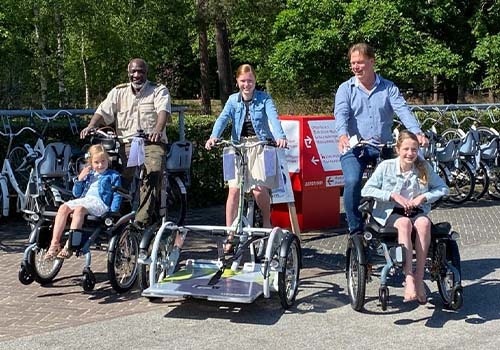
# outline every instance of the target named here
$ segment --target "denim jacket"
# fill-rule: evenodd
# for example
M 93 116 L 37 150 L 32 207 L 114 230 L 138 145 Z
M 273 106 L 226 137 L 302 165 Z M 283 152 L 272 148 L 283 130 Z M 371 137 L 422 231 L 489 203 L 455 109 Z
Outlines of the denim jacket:
M 372 214 L 376 221 L 385 226 L 386 221 L 395 207 L 396 203 L 390 200 L 391 193 L 400 193 L 405 181 L 400 169 L 400 164 L 399 157 L 391 159 L 387 160 L 380 163 L 366 183 L 361 192 L 362 197 L 372 197 L 376 199 Z M 427 200 L 421 205 L 420 209 L 427 215 L 431 209 L 431 203 L 435 202 L 441 197 L 448 194 L 449 190 L 444 181 L 434 172 L 429 164 L 425 162 L 428 174 L 428 181 L 424 184 L 418 178 L 418 173 L 414 166 L 413 173 L 409 179 L 411 187 L 418 189 L 414 196 L 415 197 L 423 193 Z
M 285 139 L 286 137 L 279 120 L 276 108 L 269 94 L 262 91 L 255 90 L 253 98 L 249 111 L 253 127 L 259 140 L 263 141 L 267 139 Z M 232 141 L 236 142 L 240 141 L 240 136 L 242 132 L 246 111 L 244 103 L 240 93 L 233 93 L 228 99 L 221 113 L 215 122 L 212 132 L 211 137 L 215 138 L 219 138 L 229 122 L 232 121 Z
M 108 169 L 102 173 L 98 184 L 99 194 L 104 203 L 109 207 L 111 212 L 117 212 L 119 211 L 122 199 L 118 192 L 112 190 L 112 186 L 121 187 L 121 175 L 115 170 Z M 83 181 L 75 181 L 72 192 L 75 197 L 78 198 L 83 197 L 87 192 L 91 183 L 91 177 L 96 173 L 92 170 Z

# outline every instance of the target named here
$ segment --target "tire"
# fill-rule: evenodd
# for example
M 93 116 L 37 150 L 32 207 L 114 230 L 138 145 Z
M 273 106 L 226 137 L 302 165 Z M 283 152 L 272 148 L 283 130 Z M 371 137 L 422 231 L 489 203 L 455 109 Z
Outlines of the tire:
M 281 304 L 284 309 L 289 309 L 294 303 L 298 291 L 300 271 L 300 264 L 301 255 L 300 244 L 297 237 L 289 232 L 288 235 L 292 235 L 291 239 L 282 241 L 282 244 L 286 244 L 286 257 L 280 257 L 280 259 L 282 270 L 278 272 L 278 292 Z
M 388 301 L 389 297 L 389 291 L 388 287 L 384 286 L 379 288 L 379 302 L 380 300 L 382 310 L 385 311 L 387 310 Z
M 439 293 L 443 301 L 444 307 L 456 310 L 460 307 L 463 302 L 462 291 L 462 287 L 456 287 L 461 285 L 461 277 L 459 281 L 458 277 L 449 269 L 444 269 L 437 282 Z M 456 268 L 460 275 L 461 275 L 461 264 L 460 255 L 457 242 L 453 240 L 449 240 L 446 244 L 446 262 Z M 457 296 L 457 291 L 460 294 Z
M 46 255 L 48 248 L 48 244 L 47 247 L 39 248 L 34 250 L 30 252 L 29 258 L 30 270 L 31 268 L 36 282 L 42 285 L 47 284 L 53 281 L 61 269 L 64 261 L 63 259 L 54 259 L 50 260 L 44 259 L 45 253 Z
M 474 192 L 475 180 L 473 171 L 467 163 L 461 160 L 460 159 L 458 168 L 452 170 L 453 179 L 447 179 L 447 184 L 450 190 L 449 196 L 446 198 L 450 201 L 457 204 L 460 204 L 465 202 L 471 198 Z
M 83 271 L 82 280 L 82 287 L 85 292 L 89 292 L 93 290 L 95 286 L 96 282 L 96 280 L 95 276 L 91 270 L 87 269 Z
M 472 199 L 474 200 L 478 200 L 482 198 L 488 191 L 489 185 L 490 180 L 489 182 L 488 172 L 486 167 L 484 163 L 481 160 L 479 167 L 475 173 L 474 179 L 475 177 L 474 191 Z
M 492 174 L 492 178 L 490 180 L 489 190 L 488 192 L 490 197 L 494 199 L 500 199 L 500 166 L 494 166 L 491 170 Z
M 187 208 L 187 194 L 183 194 L 177 182 L 175 177 L 168 177 L 167 194 L 167 221 L 170 221 L 180 226 L 183 225 L 185 219 Z
M 117 236 L 112 239 L 113 245 L 108 252 L 107 270 L 109 279 L 112 286 L 118 293 L 123 293 L 129 291 L 133 286 L 137 278 L 138 271 L 139 239 L 134 230 L 131 230 L 131 225 L 125 225 L 122 230 L 118 230 Z
M 18 278 L 20 282 L 24 285 L 28 285 L 34 282 L 35 278 L 33 274 L 30 270 L 25 262 L 23 262 L 18 272 Z
M 360 264 L 358 256 L 358 252 L 352 241 L 352 247 L 348 249 L 348 255 L 347 253 L 348 263 L 347 280 L 348 288 L 348 292 L 350 299 L 351 306 L 354 310 L 359 311 L 363 308 L 365 300 L 366 287 L 367 275 L 367 269 L 366 265 Z
M 447 141 L 448 141 L 455 139 L 463 139 L 465 136 L 465 132 L 460 129 L 454 128 L 450 128 L 445 130 L 441 133 L 441 137 Z
M 15 146 L 10 152 L 8 156 L 9 161 L 11 165 L 12 170 L 15 175 L 16 180 L 20 189 L 24 191 L 29 181 L 31 167 L 26 163 L 23 165 L 24 160 L 28 154 L 28 152 L 25 148 L 20 146 Z

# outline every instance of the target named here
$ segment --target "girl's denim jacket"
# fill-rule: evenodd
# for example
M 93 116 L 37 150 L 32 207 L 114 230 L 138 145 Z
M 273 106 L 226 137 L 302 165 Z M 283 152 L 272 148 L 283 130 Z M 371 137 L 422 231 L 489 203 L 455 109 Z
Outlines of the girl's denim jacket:
M 286 137 L 279 120 L 276 108 L 269 94 L 255 89 L 252 102 L 249 107 L 249 112 L 254 129 L 259 140 L 263 141 L 269 139 L 285 139 Z M 244 122 L 246 112 L 246 108 L 240 93 L 233 93 L 228 99 L 221 113 L 214 124 L 211 136 L 213 138 L 219 138 L 229 122 L 232 121 L 232 133 L 231 137 L 233 142 L 239 142 Z
M 100 176 L 98 184 L 99 194 L 104 203 L 107 205 L 111 212 L 117 212 L 119 211 L 122 199 L 118 192 L 112 190 L 112 186 L 121 187 L 121 175 L 116 171 L 111 169 L 107 169 Z M 83 197 L 87 192 L 90 186 L 92 177 L 96 173 L 92 171 L 81 181 L 75 180 L 72 192 L 75 197 L 78 198 Z
M 405 180 L 401 172 L 399 156 L 382 162 L 378 165 L 372 175 L 367 181 L 361 192 L 362 197 L 372 197 L 376 199 L 372 214 L 376 221 L 382 225 L 385 225 L 386 221 L 397 204 L 389 199 L 392 193 L 400 193 Z M 424 161 L 427 168 L 428 178 L 427 183 L 423 183 L 418 177 L 418 173 L 414 166 L 414 171 L 408 180 L 410 181 L 410 186 L 419 190 L 414 195 L 414 197 L 424 193 L 426 200 L 419 208 L 427 215 L 431 209 L 431 204 L 443 196 L 448 194 L 449 190 L 445 183 L 432 169 L 428 163 Z

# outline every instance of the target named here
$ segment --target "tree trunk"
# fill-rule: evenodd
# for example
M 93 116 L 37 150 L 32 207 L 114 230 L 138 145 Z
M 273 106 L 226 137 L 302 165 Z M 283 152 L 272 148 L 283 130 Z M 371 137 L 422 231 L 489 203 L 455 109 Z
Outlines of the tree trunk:
M 437 103 L 439 98 L 439 85 L 438 78 L 439 77 L 435 76 L 433 78 L 433 99 L 432 97 L 433 103 Z
M 220 99 L 223 106 L 232 92 L 232 83 L 230 57 L 230 52 L 228 34 L 225 19 L 218 16 L 215 23 L 216 29 L 216 46 L 217 60 L 220 94 Z
M 63 35 L 62 17 L 58 8 L 56 8 L 54 18 L 55 16 L 55 22 L 57 34 L 57 48 L 56 53 L 57 73 L 58 83 L 59 103 L 59 107 L 67 107 L 68 103 L 67 96 L 64 79 L 65 78 L 64 67 L 64 58 Z
M 87 66 L 87 61 L 85 55 L 85 37 L 82 29 L 81 38 L 81 56 L 83 75 L 84 79 L 85 97 L 85 107 L 86 109 L 90 108 L 89 95 L 88 79 Z
M 40 83 L 40 101 L 42 109 L 47 109 L 47 80 L 45 74 L 47 67 L 47 61 L 45 53 L 45 41 L 40 33 L 39 23 L 40 23 L 39 17 L 40 13 L 37 3 L 36 2 L 33 8 L 34 18 L 35 44 L 36 43 L 35 53 L 35 57 L 38 58 L 38 72 Z
M 206 16 L 207 10 L 207 0 L 198 0 L 197 5 L 198 29 L 199 44 L 200 64 L 200 88 L 201 100 L 202 114 L 207 115 L 211 115 L 211 103 L 209 91 L 209 58 L 208 49 L 207 26 Z

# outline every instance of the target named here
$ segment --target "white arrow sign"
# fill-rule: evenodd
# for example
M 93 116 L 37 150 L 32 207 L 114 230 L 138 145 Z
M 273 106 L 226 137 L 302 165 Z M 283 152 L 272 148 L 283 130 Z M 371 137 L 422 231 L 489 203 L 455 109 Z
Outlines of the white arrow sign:
M 313 140 L 312 139 L 310 136 L 307 136 L 304 140 L 305 146 L 306 148 L 310 148 L 312 147 L 311 145 Z
M 317 165 L 319 161 L 319 159 L 317 159 L 313 156 L 311 159 L 311 162 L 315 165 Z

